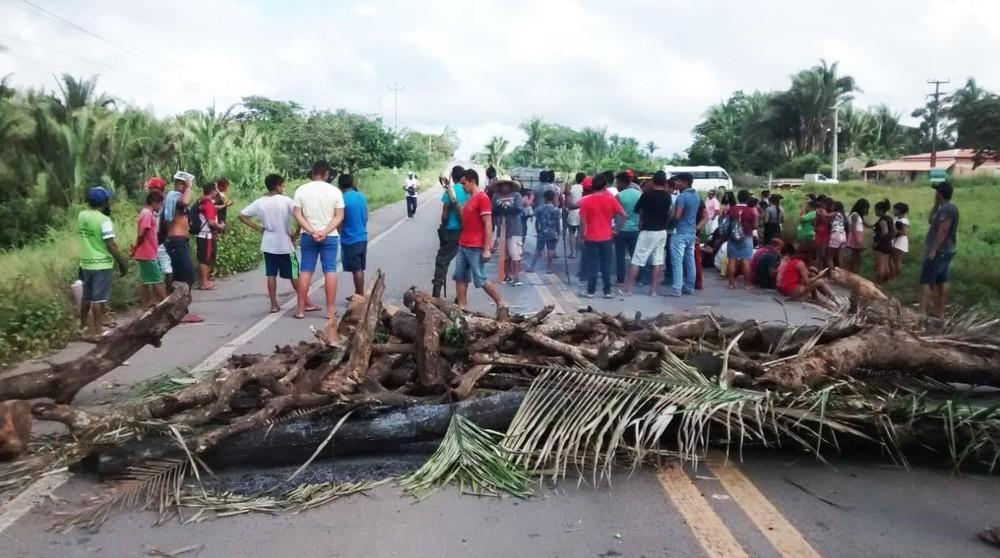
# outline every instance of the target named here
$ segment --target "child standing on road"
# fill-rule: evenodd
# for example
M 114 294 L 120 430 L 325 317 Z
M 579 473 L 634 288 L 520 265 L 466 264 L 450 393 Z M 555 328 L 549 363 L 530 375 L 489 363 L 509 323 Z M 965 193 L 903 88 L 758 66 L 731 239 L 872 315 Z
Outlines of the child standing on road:
M 217 193 L 216 183 L 208 183 L 203 188 L 203 196 L 199 202 L 197 211 L 198 223 L 192 225 L 197 227 L 196 250 L 198 265 L 198 290 L 214 290 L 216 286 L 210 277 L 210 271 L 215 262 L 217 249 L 217 237 L 226 227 L 220 223 L 215 205 L 215 197 Z
M 536 250 L 531 267 L 533 271 L 543 251 L 547 252 L 547 268 L 546 273 L 554 273 L 552 266 L 555 255 L 559 237 L 561 216 L 561 212 L 556 206 L 556 193 L 548 190 L 544 195 L 544 205 L 537 210 L 535 217 L 535 222 L 537 237 Z
M 161 191 L 152 190 L 147 194 L 145 206 L 140 212 L 137 219 L 137 228 L 136 243 L 131 252 L 132 259 L 137 262 L 139 275 L 139 291 L 142 308 L 147 309 L 154 306 L 166 297 L 166 293 L 164 281 L 164 273 L 158 261 L 158 213 L 161 209 L 164 197 Z

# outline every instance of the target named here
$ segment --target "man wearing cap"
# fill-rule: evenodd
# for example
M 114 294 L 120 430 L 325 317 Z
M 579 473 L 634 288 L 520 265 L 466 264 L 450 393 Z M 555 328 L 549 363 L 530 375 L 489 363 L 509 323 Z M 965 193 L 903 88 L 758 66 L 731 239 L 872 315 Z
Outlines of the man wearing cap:
M 403 188 L 405 193 L 407 213 L 407 218 L 413 218 L 417 209 L 418 193 L 420 184 L 414 172 L 410 172 L 404 182 Z
M 959 210 L 951 200 L 953 195 L 953 186 L 948 182 L 942 182 L 932 186 L 936 190 L 934 205 L 929 218 L 929 226 L 925 242 L 926 250 L 920 278 L 922 289 L 920 308 L 922 313 L 927 314 L 933 302 L 933 313 L 938 317 L 944 317 L 947 301 L 951 262 L 957 250 L 957 232 L 959 224 Z
M 166 225 L 164 245 L 170 260 L 175 280 L 192 286 L 195 282 L 195 274 L 191 256 L 191 252 L 189 239 L 190 231 L 187 211 L 192 201 L 193 176 L 183 171 L 178 171 L 174 176 L 174 190 L 168 193 L 165 197 L 162 210 L 162 221 Z
M 520 193 L 520 185 L 512 180 L 510 176 L 504 175 L 498 177 L 494 185 L 495 193 L 493 199 L 492 214 L 497 223 L 501 223 L 497 231 L 503 231 L 507 257 L 509 264 L 506 268 L 506 281 L 513 286 L 521 286 L 520 274 L 523 257 L 523 242 L 524 228 L 521 219 L 523 208 L 522 197 Z
M 164 223 L 161 223 L 161 215 L 163 211 L 163 203 L 161 202 L 158 209 L 154 215 L 157 222 L 157 261 L 163 274 L 167 291 L 172 290 L 173 274 L 171 262 L 164 243 L 166 236 L 166 227 Z M 147 192 L 157 192 L 166 197 L 165 189 L 167 184 L 163 178 L 155 176 L 148 179 L 145 185 Z
M 105 308 L 110 296 L 113 270 L 116 265 L 122 277 L 128 272 L 128 261 L 117 249 L 110 212 L 111 192 L 100 186 L 89 189 L 86 200 L 89 207 L 79 213 L 78 220 L 78 230 L 81 244 L 80 269 L 80 278 L 83 287 L 80 314 L 80 328 L 96 338 L 102 334 L 105 314 Z

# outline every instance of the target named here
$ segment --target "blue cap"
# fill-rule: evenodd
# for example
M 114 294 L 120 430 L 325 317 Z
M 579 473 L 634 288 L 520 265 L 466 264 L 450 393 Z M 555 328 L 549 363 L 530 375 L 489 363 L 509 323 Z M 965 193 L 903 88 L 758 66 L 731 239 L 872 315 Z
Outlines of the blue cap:
M 108 190 L 101 186 L 97 186 L 90 188 L 87 194 L 87 202 L 93 205 L 98 206 L 105 204 L 112 197 L 112 193 Z

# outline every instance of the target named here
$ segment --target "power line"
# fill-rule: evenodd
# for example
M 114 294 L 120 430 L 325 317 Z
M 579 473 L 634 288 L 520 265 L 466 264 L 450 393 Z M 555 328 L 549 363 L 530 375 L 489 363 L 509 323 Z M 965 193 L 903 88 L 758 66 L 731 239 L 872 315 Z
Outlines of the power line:
M 81 32 L 104 42 L 136 58 L 145 62 L 156 66 L 168 72 L 173 72 L 173 70 L 155 61 L 145 57 L 102 36 L 87 29 L 40 6 L 28 0 L 20 0 L 25 4 L 32 7 L 48 17 L 71 27 Z
M 406 88 L 395 81 L 393 85 L 388 87 L 389 90 L 393 91 L 394 95 L 394 122 L 395 132 L 397 136 L 399 131 L 398 120 L 398 93 Z
M 936 168 L 937 152 L 938 126 L 938 115 L 940 104 L 940 97 L 943 92 L 939 87 L 944 84 L 950 84 L 950 80 L 942 80 L 930 79 L 926 82 L 935 86 L 935 93 L 926 95 L 933 98 L 932 109 L 931 113 L 932 121 L 932 139 L 930 165 L 930 169 Z
M 129 74 L 147 80 L 151 83 L 158 83 L 161 81 L 153 77 L 108 64 L 103 62 L 80 56 L 76 54 L 58 49 L 39 43 L 14 36 L 6 33 L 0 32 L 0 36 L 5 37 L 54 52 L 61 55 L 75 58 L 85 62 L 102 66 L 112 70 Z

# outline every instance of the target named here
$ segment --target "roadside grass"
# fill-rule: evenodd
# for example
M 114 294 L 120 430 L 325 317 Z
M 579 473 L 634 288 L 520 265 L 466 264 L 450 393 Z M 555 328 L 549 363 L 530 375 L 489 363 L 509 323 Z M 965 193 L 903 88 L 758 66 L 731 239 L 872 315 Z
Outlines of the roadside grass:
M 45 237 L 19 249 L 0 252 L 0 368 L 62 346 L 74 335 L 78 322 L 69 287 L 76 280 L 79 256 L 79 242 L 75 229 L 75 217 L 83 206 L 68 209 L 66 215 L 72 216 L 63 222 L 54 224 Z M 254 269 L 260 264 L 259 235 L 238 221 L 239 210 L 255 198 L 256 193 L 235 189 L 229 193 L 235 204 L 228 210 L 228 230 L 220 238 L 215 274 L 220 277 Z M 380 169 L 360 173 L 355 180 L 359 188 L 368 198 L 371 211 L 404 198 L 402 186 L 407 170 Z M 111 207 L 118 247 L 126 254 L 135 241 L 135 220 L 142 204 L 133 200 L 116 200 Z M 138 302 L 136 265 L 132 265 L 124 278 L 115 276 L 110 303 L 112 310 L 120 312 L 136 306 Z M 444 162 L 416 172 L 425 188 L 433 186 Z M 295 188 L 286 188 L 286 194 L 291 195 Z
M 1000 179 L 993 178 L 956 179 L 953 201 L 959 207 L 960 217 L 958 236 L 958 251 L 951 268 L 951 299 L 953 304 L 965 309 L 979 308 L 993 315 L 1000 316 L 1000 218 Z M 903 202 L 910 206 L 910 254 L 904 259 L 902 275 L 887 286 L 890 293 L 907 303 L 918 303 L 920 294 L 919 276 L 921 269 L 930 212 L 933 206 L 934 192 L 926 182 L 909 185 L 868 184 L 863 182 L 850 182 L 832 186 L 808 185 L 796 190 L 779 192 L 784 196 L 782 206 L 786 213 L 786 238 L 793 238 L 807 193 L 825 194 L 843 202 L 848 213 L 856 199 L 864 197 L 873 205 L 878 201 L 888 198 L 892 203 Z M 874 260 L 871 250 L 871 230 L 869 226 L 866 249 L 862 262 L 862 273 L 868 278 L 874 278 Z M 875 220 L 872 212 L 866 220 L 871 226 Z

